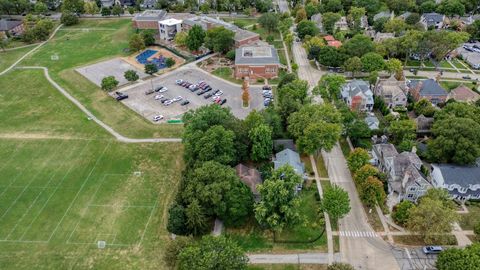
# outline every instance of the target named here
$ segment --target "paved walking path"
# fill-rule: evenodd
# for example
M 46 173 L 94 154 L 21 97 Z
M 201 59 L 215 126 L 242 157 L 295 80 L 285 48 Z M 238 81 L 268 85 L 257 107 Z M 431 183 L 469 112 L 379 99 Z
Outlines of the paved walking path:
M 294 254 L 247 254 L 249 259 L 249 263 L 254 264 L 327 264 L 330 256 L 326 253 L 298 253 Z M 341 256 L 337 253 L 333 255 L 335 261 L 339 261 Z
M 20 46 L 9 48 L 4 49 L 3 52 L 7 51 L 11 51 L 24 48 L 29 47 L 35 46 L 39 44 L 40 43 L 33 43 L 35 44 L 31 44 Z

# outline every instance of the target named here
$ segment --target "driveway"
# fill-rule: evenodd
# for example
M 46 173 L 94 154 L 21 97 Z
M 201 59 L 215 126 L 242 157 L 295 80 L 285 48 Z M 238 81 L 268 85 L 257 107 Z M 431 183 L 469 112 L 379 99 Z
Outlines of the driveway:
M 243 108 L 241 98 L 242 90 L 240 86 L 217 78 L 205 72 L 201 71 L 196 67 L 190 65 L 175 70 L 166 74 L 120 90 L 121 92 L 129 95 L 129 98 L 122 101 L 124 104 L 151 121 L 154 115 L 163 115 L 165 120 L 174 119 L 180 119 L 185 112 L 206 105 L 213 103 L 212 98 L 205 99 L 203 95 L 196 95 L 200 91 L 192 92 L 185 88 L 176 84 L 175 80 L 180 79 L 194 84 L 200 81 L 204 81 L 208 84 L 215 90 L 220 89 L 223 93 L 220 98 L 228 100 L 223 106 L 229 107 L 234 115 L 243 120 L 249 113 L 253 109 L 259 110 L 263 108 L 263 99 L 261 86 L 250 86 L 250 108 Z M 178 101 L 168 106 L 163 105 L 159 100 L 155 100 L 155 95 L 163 95 L 165 98 L 172 99 L 179 96 L 191 102 L 187 105 L 183 106 Z M 161 93 L 145 94 L 146 90 L 154 89 L 160 86 L 168 87 L 168 91 Z

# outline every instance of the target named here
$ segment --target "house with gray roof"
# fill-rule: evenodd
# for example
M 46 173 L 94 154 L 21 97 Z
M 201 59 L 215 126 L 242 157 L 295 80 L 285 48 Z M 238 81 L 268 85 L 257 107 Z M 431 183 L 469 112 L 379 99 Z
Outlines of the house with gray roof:
M 372 110 L 374 105 L 373 94 L 368 83 L 362 80 L 352 80 L 342 86 L 341 93 L 342 98 L 347 105 L 348 105 L 351 110 L 368 111 Z
M 463 166 L 451 164 L 432 164 L 431 175 L 431 181 L 434 187 L 446 189 L 453 199 L 464 201 L 474 199 L 480 199 L 480 169 L 478 161 L 476 165 L 470 166 Z
M 408 12 L 405 12 L 398 16 L 397 18 L 405 20 L 413 13 L 406 11 Z
M 0 19 L 0 38 L 4 37 L 5 38 L 11 36 L 19 36 L 23 34 L 24 30 L 24 25 L 22 21 L 18 20 L 14 20 Z
M 381 97 L 384 101 L 387 107 L 389 108 L 402 107 L 406 107 L 407 103 L 407 97 L 405 93 L 406 89 L 405 81 L 397 81 L 393 76 L 386 80 L 378 80 L 377 84 L 375 85 L 374 92 L 377 97 Z
M 149 8 L 153 8 L 155 7 L 158 0 L 143 0 L 143 1 L 140 5 L 140 7 L 147 9 Z
M 159 26 L 158 22 L 164 20 L 167 14 L 168 13 L 164 10 L 146 10 L 141 13 L 136 14 L 132 20 L 134 29 L 154 29 L 158 31 L 159 30 Z
M 310 20 L 314 22 L 321 33 L 325 32 L 324 31 L 323 26 L 323 18 L 321 13 L 319 13 L 311 16 Z
M 391 196 L 395 198 L 397 202 L 405 200 L 416 202 L 418 198 L 424 195 L 427 189 L 431 187 L 425 176 L 421 173 L 422 162 L 416 153 L 416 149 L 412 150 L 412 152 L 403 152 L 399 154 L 392 144 L 385 143 L 373 145 L 372 155 L 374 163 L 381 171 L 388 175 L 388 190 Z
M 373 21 L 376 21 L 383 18 L 389 19 L 393 19 L 394 15 L 394 12 L 387 11 L 384 11 L 380 12 L 375 15 L 374 14 Z
M 426 99 L 430 101 L 433 105 L 437 105 L 440 103 L 444 103 L 448 97 L 448 93 L 446 91 L 438 82 L 433 79 L 428 79 L 424 80 L 415 80 L 407 81 L 407 88 L 410 93 L 416 102 L 422 99 Z
M 443 28 L 445 20 L 445 15 L 433 12 L 431 13 L 423 13 L 420 19 L 420 23 L 424 26 L 425 29 L 429 29 L 431 28 L 435 29 L 439 29 Z
M 364 120 L 364 121 L 368 126 L 370 130 L 375 130 L 379 129 L 380 120 L 376 117 L 374 113 L 368 113 Z
M 235 167 L 237 175 L 239 176 L 241 181 L 247 185 L 251 191 L 253 195 L 256 202 L 260 202 L 260 194 L 257 189 L 258 185 L 263 183 L 260 172 L 257 169 L 248 167 L 243 164 L 239 164 Z
M 282 167 L 283 166 L 287 165 L 291 166 L 296 173 L 305 181 L 307 178 L 307 176 L 305 172 L 305 167 L 304 163 L 301 162 L 300 155 L 296 152 L 290 149 L 285 149 L 275 155 L 275 158 L 273 162 L 274 164 L 274 170 L 276 170 Z M 302 183 L 296 186 L 296 192 L 300 191 L 303 187 L 303 183 Z
M 280 66 L 279 57 L 277 51 L 274 47 L 269 45 L 265 46 L 244 46 L 235 50 L 235 78 L 242 78 L 256 79 L 261 78 L 268 79 L 277 77 Z

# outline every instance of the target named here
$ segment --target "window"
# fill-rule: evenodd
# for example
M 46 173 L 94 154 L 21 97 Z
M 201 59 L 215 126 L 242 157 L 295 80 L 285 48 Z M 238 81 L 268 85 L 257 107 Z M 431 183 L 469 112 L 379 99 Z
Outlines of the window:
M 415 196 L 412 194 L 408 194 L 407 198 L 413 198 Z

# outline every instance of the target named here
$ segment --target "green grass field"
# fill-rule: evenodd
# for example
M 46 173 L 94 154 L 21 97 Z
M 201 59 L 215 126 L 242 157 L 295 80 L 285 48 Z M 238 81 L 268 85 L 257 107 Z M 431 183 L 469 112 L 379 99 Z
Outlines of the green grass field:
M 20 58 L 22 56 L 29 51 L 35 47 L 28 47 L 24 48 L 21 48 L 13 50 L 7 51 L 3 51 L 5 52 L 0 51 L 0 72 L 4 71 L 7 68 Z
M 66 27 L 59 30 L 55 37 L 44 46 L 24 60 L 18 65 L 29 66 L 44 66 L 49 68 L 51 77 L 80 101 L 100 119 L 123 135 L 136 138 L 159 137 L 180 137 L 183 129 L 182 125 L 153 125 L 147 120 L 123 105 L 118 103 L 99 88 L 74 70 L 77 67 L 112 58 L 116 56 L 125 56 L 124 49 L 128 47 L 128 36 L 133 33 L 130 19 L 118 19 L 96 20 L 84 19 L 79 24 L 72 27 Z M 51 60 L 51 56 L 57 54 L 60 60 Z

